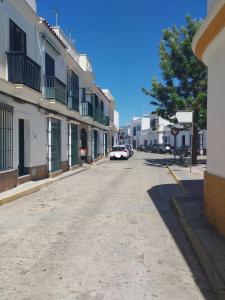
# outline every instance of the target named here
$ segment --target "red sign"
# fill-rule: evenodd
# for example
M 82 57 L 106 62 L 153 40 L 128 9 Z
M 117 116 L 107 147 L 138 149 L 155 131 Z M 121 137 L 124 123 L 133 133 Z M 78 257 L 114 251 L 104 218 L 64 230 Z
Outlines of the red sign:
M 173 136 L 177 136 L 179 133 L 179 128 L 174 127 L 172 128 L 171 129 L 171 133 Z

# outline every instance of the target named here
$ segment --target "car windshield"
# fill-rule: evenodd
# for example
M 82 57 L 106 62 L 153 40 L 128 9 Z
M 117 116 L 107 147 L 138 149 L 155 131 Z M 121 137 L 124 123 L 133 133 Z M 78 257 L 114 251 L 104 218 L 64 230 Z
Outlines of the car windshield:
M 122 151 L 126 148 L 123 146 L 114 146 L 112 149 L 112 151 Z

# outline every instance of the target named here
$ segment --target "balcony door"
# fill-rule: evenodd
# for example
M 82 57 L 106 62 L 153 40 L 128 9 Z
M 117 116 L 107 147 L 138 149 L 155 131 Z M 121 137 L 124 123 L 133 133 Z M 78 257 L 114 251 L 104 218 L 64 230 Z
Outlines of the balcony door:
M 55 75 L 55 62 L 54 60 L 49 54 L 45 53 L 45 76 L 48 77 L 54 77 Z

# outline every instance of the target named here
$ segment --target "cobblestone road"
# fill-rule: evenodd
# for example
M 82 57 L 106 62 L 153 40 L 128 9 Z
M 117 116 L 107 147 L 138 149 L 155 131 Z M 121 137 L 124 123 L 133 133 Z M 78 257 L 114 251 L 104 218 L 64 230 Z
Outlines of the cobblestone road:
M 198 264 L 170 207 L 169 202 L 170 197 L 181 192 L 164 166 L 164 156 L 149 154 L 137 153 L 128 161 L 110 161 L 100 165 L 94 166 L 86 171 L 60 181 L 36 193 L 4 206 L 0 207 L 0 299 L 32 299 L 43 300 L 47 299 L 104 300 L 140 300 L 144 299 L 189 300 L 214 299 L 207 281 Z

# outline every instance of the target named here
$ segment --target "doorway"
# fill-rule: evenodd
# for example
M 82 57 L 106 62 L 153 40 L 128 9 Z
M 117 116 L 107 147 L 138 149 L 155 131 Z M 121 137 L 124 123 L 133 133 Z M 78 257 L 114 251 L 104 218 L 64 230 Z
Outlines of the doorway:
M 24 130 L 24 119 L 19 119 L 18 129 L 19 129 L 19 162 L 18 168 L 19 172 L 19 176 L 21 176 L 25 175 L 25 151 Z
M 97 159 L 98 157 L 98 133 L 95 129 L 94 131 L 94 159 Z

